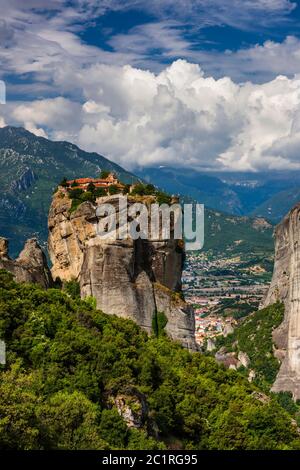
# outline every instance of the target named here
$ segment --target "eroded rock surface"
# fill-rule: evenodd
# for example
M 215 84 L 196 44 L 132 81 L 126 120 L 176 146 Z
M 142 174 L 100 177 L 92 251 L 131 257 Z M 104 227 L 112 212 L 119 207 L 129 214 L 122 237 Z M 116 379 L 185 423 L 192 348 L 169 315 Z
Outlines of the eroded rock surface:
M 190 349 L 195 349 L 194 330 L 194 312 L 180 297 L 181 287 L 181 278 L 184 256 L 183 242 L 174 239 L 164 240 L 133 239 L 129 238 L 122 240 L 104 239 L 97 235 L 97 226 L 99 219 L 96 214 L 97 207 L 102 203 L 109 203 L 119 210 L 119 196 L 105 196 L 97 199 L 96 203 L 84 202 L 74 212 L 70 211 L 71 201 L 64 190 L 60 190 L 54 195 L 48 219 L 49 232 L 48 249 L 53 264 L 52 271 L 53 278 L 59 277 L 63 281 L 74 279 L 80 281 L 81 297 L 93 296 L 97 302 L 97 307 L 106 313 L 132 319 L 149 333 L 152 331 L 152 323 L 155 312 L 164 312 L 168 320 L 166 327 L 168 335 Z M 132 204 L 137 201 L 129 197 L 128 204 Z
M 0 237 L 0 269 L 5 269 L 13 274 L 17 282 L 29 282 L 38 283 L 46 288 L 51 287 L 52 283 L 53 283 L 51 273 L 47 264 L 46 258 L 36 239 L 31 239 L 27 240 L 22 250 L 17 259 L 14 260 L 9 257 L 8 250 L 8 240 L 4 238 Z
M 262 306 L 270 305 L 278 301 L 284 302 L 285 308 L 284 322 L 274 331 L 273 338 L 277 348 L 275 355 L 281 362 L 280 369 L 272 389 L 274 391 L 291 391 L 295 399 L 300 399 L 300 203 L 294 207 L 276 228 L 275 235 L 275 263 L 272 281 L 268 292 Z

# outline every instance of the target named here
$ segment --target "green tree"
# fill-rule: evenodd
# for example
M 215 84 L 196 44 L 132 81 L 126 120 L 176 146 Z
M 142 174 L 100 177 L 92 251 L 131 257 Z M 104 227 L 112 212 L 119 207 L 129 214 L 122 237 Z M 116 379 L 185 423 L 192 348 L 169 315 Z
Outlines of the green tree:
M 89 183 L 87 189 L 87 191 L 93 193 L 95 190 L 95 185 L 93 183 Z
M 128 434 L 127 426 L 119 414 L 116 409 L 107 409 L 102 412 L 101 416 L 100 427 L 100 431 L 102 438 L 106 440 L 114 448 L 121 449 L 125 448 Z
M 105 189 L 106 188 L 99 187 L 95 189 L 94 194 L 95 197 L 101 197 L 106 195 L 107 193 Z
M 110 185 L 108 188 L 108 190 L 110 195 L 114 195 L 119 193 L 119 189 L 118 186 L 114 185 Z
M 71 299 L 76 299 L 80 298 L 80 286 L 79 282 L 74 279 L 73 279 L 69 281 L 68 281 L 63 284 L 63 289 L 73 298 Z
M 83 191 L 81 188 L 76 188 L 69 191 L 69 197 L 72 199 L 80 199 L 81 195 L 82 197 Z
M 65 187 L 67 186 L 67 178 L 65 177 L 61 180 L 60 185 L 60 186 Z
M 42 436 L 45 447 L 50 449 L 67 450 L 105 449 L 109 448 L 108 444 L 101 439 L 98 426 L 99 408 L 85 397 L 82 393 L 78 392 L 69 393 L 66 391 L 62 391 L 55 394 L 45 403 L 38 406 L 36 412 L 42 426 Z
M 103 179 L 105 179 L 109 176 L 110 172 L 106 170 L 102 170 L 100 174 L 100 178 Z

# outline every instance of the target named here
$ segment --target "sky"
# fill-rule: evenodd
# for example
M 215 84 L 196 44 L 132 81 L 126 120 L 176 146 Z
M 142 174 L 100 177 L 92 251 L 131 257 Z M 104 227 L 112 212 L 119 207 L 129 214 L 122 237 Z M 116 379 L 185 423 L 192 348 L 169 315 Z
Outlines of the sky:
M 53 0 L 0 0 L 0 79 L 5 82 L 7 94 L 6 104 L 0 104 L 0 126 L 11 125 L 22 126 L 38 135 L 55 140 L 68 140 L 88 151 L 95 151 L 133 171 L 139 167 L 176 166 L 212 171 L 259 171 L 300 169 L 300 156 L 298 150 L 300 142 L 300 4 L 290 0 Z

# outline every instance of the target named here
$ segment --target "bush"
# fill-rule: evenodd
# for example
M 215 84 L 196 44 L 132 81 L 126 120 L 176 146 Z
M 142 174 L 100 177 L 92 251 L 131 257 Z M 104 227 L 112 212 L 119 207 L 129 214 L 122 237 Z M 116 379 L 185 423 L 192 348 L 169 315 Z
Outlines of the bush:
M 72 199 L 80 199 L 81 195 L 82 197 L 83 191 L 81 188 L 77 188 L 75 189 L 74 189 L 70 191 L 69 192 L 69 197 Z
M 79 282 L 73 279 L 64 283 L 63 288 L 64 291 L 70 295 L 72 299 L 79 299 L 80 297 L 80 286 Z
M 108 195 L 107 194 L 107 193 L 105 189 L 101 187 L 97 188 L 96 188 L 94 192 L 94 196 L 96 197 L 100 197 Z
M 100 174 L 100 178 L 103 179 L 105 179 L 109 176 L 110 172 L 105 170 L 102 170 Z
M 108 187 L 108 191 L 110 195 L 114 195 L 119 193 L 119 188 L 115 185 L 111 185 Z
M 80 199 L 83 202 L 87 201 L 94 202 L 95 198 L 94 193 L 89 191 L 84 192 L 81 196 Z
M 155 336 L 158 337 L 163 335 L 164 333 L 164 328 L 166 327 L 168 320 L 164 312 L 155 312 L 155 313 L 152 320 L 152 330 Z
M 93 183 L 89 183 L 88 188 L 87 186 L 87 191 L 93 193 L 95 190 L 95 185 Z
M 128 433 L 126 424 L 115 409 L 103 410 L 101 416 L 100 427 L 100 433 L 103 439 L 104 439 L 114 448 L 121 449 L 125 448 Z
M 60 183 L 60 186 L 65 187 L 67 186 L 67 179 L 65 176 Z

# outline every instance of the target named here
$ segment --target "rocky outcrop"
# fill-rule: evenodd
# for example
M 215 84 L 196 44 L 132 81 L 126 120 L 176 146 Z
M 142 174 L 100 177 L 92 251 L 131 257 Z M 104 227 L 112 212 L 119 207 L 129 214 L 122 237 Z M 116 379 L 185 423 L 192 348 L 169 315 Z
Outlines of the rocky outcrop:
M 51 273 L 47 264 L 46 258 L 36 239 L 31 239 L 27 240 L 23 249 L 16 260 L 14 260 L 9 257 L 8 250 L 8 240 L 0 236 L 0 269 L 4 269 L 12 273 L 17 282 L 29 282 L 38 283 L 46 288 L 51 287 L 52 283 L 53 283 Z
M 23 191 L 28 189 L 33 183 L 36 179 L 36 177 L 34 173 L 31 169 L 27 167 L 22 173 L 18 179 L 14 180 L 11 184 L 10 189 L 13 191 Z
M 48 219 L 49 233 L 48 247 L 51 260 L 53 264 L 52 271 L 53 278 L 59 277 L 63 281 L 74 279 L 80 281 L 81 297 L 93 296 L 96 300 L 98 308 L 106 313 L 132 319 L 149 333 L 152 331 L 152 323 L 155 312 L 164 312 L 168 320 L 165 330 L 172 339 L 177 340 L 190 349 L 195 349 L 194 330 L 194 315 L 192 309 L 180 298 L 181 284 L 181 277 L 184 255 L 182 242 L 174 239 L 162 240 L 133 239 L 129 238 L 122 240 L 105 238 L 97 236 L 97 225 L 99 220 L 96 214 L 97 207 L 104 203 L 114 205 L 118 214 L 119 206 L 119 196 L 105 196 L 97 199 L 95 203 L 84 202 L 74 211 L 70 211 L 71 202 L 65 190 L 59 190 L 53 197 Z M 128 197 L 128 206 L 136 202 L 134 198 Z
M 275 262 L 273 275 L 271 284 L 265 300 L 262 305 L 262 307 L 272 304 L 278 301 L 284 302 L 285 308 L 284 322 L 273 332 L 273 337 L 276 347 L 275 356 L 281 361 L 281 366 L 272 390 L 276 392 L 281 391 L 291 391 L 295 399 L 300 399 L 300 203 L 294 207 L 276 228 L 275 235 Z
M 125 422 L 128 428 L 142 428 L 145 424 L 148 419 L 148 406 L 145 395 L 133 388 L 129 388 L 125 393 L 121 393 L 111 399 L 112 404 L 115 406 L 119 414 Z
M 238 360 L 243 367 L 248 368 L 251 362 L 249 357 L 246 352 L 240 351 L 238 353 Z

